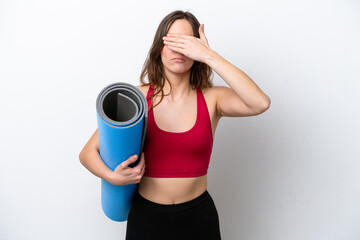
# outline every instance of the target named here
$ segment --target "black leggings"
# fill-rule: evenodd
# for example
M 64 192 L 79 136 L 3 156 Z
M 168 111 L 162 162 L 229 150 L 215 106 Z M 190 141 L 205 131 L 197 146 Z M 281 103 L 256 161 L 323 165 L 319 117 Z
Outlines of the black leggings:
M 221 240 L 219 221 L 218 213 L 213 200 L 207 190 L 199 196 L 189 201 L 176 204 L 160 204 L 149 200 L 141 196 L 136 189 L 132 202 L 127 223 L 126 240 L 180 240 Z

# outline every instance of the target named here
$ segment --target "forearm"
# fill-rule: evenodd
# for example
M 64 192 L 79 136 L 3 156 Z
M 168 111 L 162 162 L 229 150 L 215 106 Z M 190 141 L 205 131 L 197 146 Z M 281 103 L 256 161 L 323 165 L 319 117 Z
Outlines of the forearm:
M 260 89 L 254 81 L 250 78 L 241 70 L 233 65 L 214 51 L 210 50 L 205 62 L 208 65 L 234 90 L 249 107 L 257 107 L 261 102 L 265 105 L 269 104 L 270 100 L 268 96 Z
M 89 149 L 87 150 L 83 150 L 79 155 L 80 162 L 81 162 L 83 166 L 96 176 L 105 180 L 109 182 L 111 181 L 110 177 L 113 171 L 109 168 L 106 165 L 101 158 L 97 150 L 95 149 Z

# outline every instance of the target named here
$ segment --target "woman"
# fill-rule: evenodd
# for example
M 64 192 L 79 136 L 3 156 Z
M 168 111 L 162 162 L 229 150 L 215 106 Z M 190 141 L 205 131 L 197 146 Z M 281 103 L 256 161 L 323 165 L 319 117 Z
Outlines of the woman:
M 174 11 L 163 19 L 158 28 L 140 79 L 142 85 L 137 86 L 148 100 L 149 111 L 147 129 L 143 152 L 141 153 L 139 165 L 132 167 L 127 166 L 138 159 L 133 156 L 120 164 L 113 172 L 104 164 L 99 155 L 98 131 L 95 132 L 80 154 L 80 161 L 89 171 L 115 185 L 138 184 L 128 216 L 126 240 L 151 239 L 198 239 L 221 239 L 218 213 L 213 200 L 207 190 L 207 172 L 213 144 L 213 138 L 216 127 L 221 117 L 234 117 L 258 115 L 270 107 L 270 99 L 246 74 L 228 62 L 210 48 L 204 32 L 204 24 L 200 25 L 197 19 L 190 12 Z M 214 86 L 210 80 L 212 69 L 231 87 Z M 144 75 L 148 76 L 149 84 L 144 83 Z

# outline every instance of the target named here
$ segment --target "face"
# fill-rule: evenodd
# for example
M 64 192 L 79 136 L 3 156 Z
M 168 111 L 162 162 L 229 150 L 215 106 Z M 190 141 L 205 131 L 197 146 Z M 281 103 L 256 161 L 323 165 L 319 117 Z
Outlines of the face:
M 169 71 L 173 73 L 182 73 L 186 72 L 190 70 L 194 62 L 194 60 L 190 58 L 187 57 L 181 53 L 172 50 L 165 45 L 164 46 L 161 52 L 161 57 L 165 72 Z M 185 19 L 178 19 L 174 21 L 169 30 L 169 33 L 177 33 L 189 35 L 194 36 L 192 27 L 190 23 Z M 175 58 L 181 58 L 185 60 L 184 62 L 179 61 L 174 59 Z

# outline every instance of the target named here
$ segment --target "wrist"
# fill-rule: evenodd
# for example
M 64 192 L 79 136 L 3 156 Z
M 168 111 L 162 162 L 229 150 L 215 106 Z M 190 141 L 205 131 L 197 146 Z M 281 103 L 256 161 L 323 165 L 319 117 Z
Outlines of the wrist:
M 211 67 L 212 67 L 213 63 L 216 62 L 217 59 L 219 59 L 220 55 L 215 51 L 211 49 L 209 49 L 208 53 L 205 58 L 204 62 Z
M 112 184 L 113 180 L 113 170 L 112 172 L 109 168 L 109 171 L 106 172 L 104 176 L 104 180 L 105 180 L 110 183 Z

